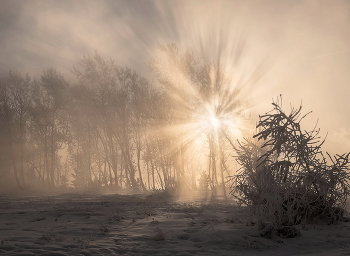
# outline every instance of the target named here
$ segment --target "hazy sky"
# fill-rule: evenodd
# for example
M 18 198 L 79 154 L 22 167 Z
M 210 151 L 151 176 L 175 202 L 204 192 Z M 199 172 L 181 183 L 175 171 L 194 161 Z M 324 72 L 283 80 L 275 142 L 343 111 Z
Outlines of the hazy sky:
M 54 0 L 0 0 L 0 74 L 4 76 L 10 69 L 36 76 L 49 67 L 55 67 L 72 81 L 71 68 L 78 65 L 84 55 L 93 55 L 96 49 L 104 58 L 111 58 L 121 65 L 126 65 L 140 72 L 151 80 L 153 75 L 148 72 L 148 58 L 159 54 L 157 43 L 177 43 L 180 49 L 193 51 L 205 60 L 220 60 L 232 68 L 234 74 L 249 76 L 259 64 L 266 63 L 260 71 L 262 78 L 254 83 L 254 97 L 247 96 L 246 100 L 254 100 L 253 114 L 262 113 L 271 108 L 270 101 L 282 93 L 285 107 L 291 103 L 296 106 L 303 100 L 304 112 L 314 110 L 309 119 L 309 123 L 315 123 L 318 117 L 322 133 L 329 132 L 326 147 L 329 151 L 342 153 L 350 149 L 350 1 L 323 0 L 305 1 L 226 1 L 206 0 L 170 1 L 126 0 L 122 1 Z

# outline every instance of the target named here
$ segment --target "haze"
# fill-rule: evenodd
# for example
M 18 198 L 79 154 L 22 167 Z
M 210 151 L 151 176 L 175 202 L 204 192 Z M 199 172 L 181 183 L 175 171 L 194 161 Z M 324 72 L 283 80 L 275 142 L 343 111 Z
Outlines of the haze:
M 11 255 L 283 255 L 349 255 L 350 247 L 349 186 L 350 174 L 350 0 L 263 0 L 0 0 L 0 254 Z M 298 119 L 311 111 L 300 124 Z M 313 129 L 316 123 L 321 130 Z
M 263 58 L 273 58 L 273 65 L 256 86 L 260 93 L 258 103 L 269 108 L 269 101 L 282 93 L 286 102 L 298 105 L 302 99 L 305 109 L 315 111 L 312 115 L 313 122 L 319 117 L 319 125 L 324 132 L 329 132 L 327 145 L 328 150 L 347 151 L 350 145 L 350 122 L 348 116 L 349 103 L 350 57 L 350 1 L 175 1 L 14 1 L 2 0 L 0 14 L 0 53 L 2 57 L 0 61 L 0 69 L 2 76 L 10 70 L 15 70 L 32 75 L 39 75 L 45 68 L 54 67 L 72 80 L 70 69 L 78 64 L 84 55 L 93 54 L 96 49 L 104 58 L 112 58 L 120 65 L 126 65 L 152 79 L 147 66 L 149 58 L 157 54 L 157 43 L 176 43 L 182 51 L 193 50 L 201 57 L 209 59 L 220 58 L 230 63 L 234 63 L 234 57 L 231 50 L 243 35 L 247 38 L 246 54 L 249 62 L 243 72 L 249 72 L 249 63 L 259 63 Z
M 114 60 L 116 64 L 122 67 L 127 66 L 144 77 L 156 87 L 160 86 L 155 73 L 150 70 L 149 65 L 151 58 L 162 55 L 157 44 L 165 45 L 174 43 L 182 55 L 187 51 L 192 52 L 204 62 L 223 63 L 233 81 L 230 85 L 240 85 L 241 78 L 246 82 L 239 99 L 245 107 L 244 111 L 254 119 L 258 121 L 258 115 L 270 110 L 272 100 L 282 94 L 285 107 L 289 108 L 289 103 L 297 107 L 302 101 L 304 112 L 313 111 L 304 125 L 311 128 L 317 121 L 324 137 L 328 131 L 328 138 L 323 148 L 332 153 L 343 153 L 349 151 L 350 141 L 349 97 L 350 93 L 350 1 L 344 1 L 93 1 L 18 1 L 2 0 L 0 14 L 0 71 L 2 77 L 7 75 L 10 70 L 34 77 L 40 77 L 46 69 L 52 67 L 62 74 L 72 84 L 77 83 L 78 79 L 72 72 L 73 68 L 81 69 L 81 63 L 84 56 L 94 56 L 96 51 L 102 58 Z

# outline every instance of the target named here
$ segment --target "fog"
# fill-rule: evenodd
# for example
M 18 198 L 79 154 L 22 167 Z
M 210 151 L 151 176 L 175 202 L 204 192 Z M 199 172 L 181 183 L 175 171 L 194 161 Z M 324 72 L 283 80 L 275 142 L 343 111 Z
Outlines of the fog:
M 305 0 L 299 1 L 263 0 L 0 0 L 0 254 L 13 255 L 234 255 L 349 255 L 349 239 L 350 151 L 350 0 Z
M 350 146 L 350 121 L 348 117 L 350 89 L 350 1 L 344 1 L 136 1 L 19 1 L 1 0 L 0 16 L 0 77 L 9 77 L 9 71 L 19 71 L 23 77 L 27 74 L 45 84 L 41 76 L 51 67 L 64 76 L 64 81 L 53 71 L 46 74 L 51 79 L 59 79 L 61 86 L 75 85 L 80 83 L 93 84 L 88 76 L 80 76 L 73 72 L 75 68 L 83 72 L 83 58 L 88 56 L 95 57 L 95 52 L 105 60 L 112 59 L 121 71 L 126 66 L 140 75 L 135 81 L 146 84 L 150 102 L 164 84 L 159 81 L 158 73 L 168 74 L 167 66 L 152 68 L 151 59 L 157 57 L 166 59 L 158 44 L 165 45 L 175 43 L 181 57 L 187 51 L 200 58 L 200 63 L 209 64 L 215 70 L 215 64 L 221 63 L 231 80 L 224 88 L 234 94 L 234 88 L 242 87 L 238 98 L 244 108 L 245 115 L 252 117 L 254 124 L 258 119 L 258 115 L 270 110 L 272 101 L 282 94 L 284 107 L 288 110 L 290 104 L 297 107 L 302 104 L 304 113 L 313 111 L 304 122 L 308 130 L 318 121 L 322 137 L 328 136 L 323 150 L 333 153 L 348 153 Z M 95 167 L 110 173 L 112 168 L 117 173 L 125 167 L 136 169 L 129 171 L 137 173 L 139 159 L 143 173 L 148 167 L 144 156 L 137 156 L 135 137 L 130 137 L 130 145 L 122 144 L 118 135 L 120 131 L 115 129 L 116 135 L 109 135 L 107 127 L 102 134 L 94 134 L 104 152 L 95 152 Z M 55 174 L 51 175 L 48 169 L 61 156 L 60 169 L 64 170 L 64 158 L 70 150 L 78 153 L 80 147 L 73 143 L 70 149 L 65 141 L 56 143 L 63 143 L 52 151 L 41 171 L 33 170 L 48 176 L 40 178 L 49 184 L 61 184 Z M 209 148 L 209 143 L 198 147 L 198 134 L 191 134 L 194 123 L 160 128 L 158 122 L 146 129 L 165 134 L 173 134 L 174 126 L 186 136 L 179 140 L 183 145 L 191 144 L 190 149 L 194 152 L 200 148 Z M 182 110 L 188 108 L 186 100 L 175 93 L 169 97 L 182 109 L 174 116 L 181 118 L 188 114 Z M 235 137 L 250 133 L 251 127 L 245 121 L 236 119 Z M 187 92 L 191 99 L 197 99 L 205 105 L 203 99 L 197 95 L 189 78 L 185 76 L 183 84 L 188 88 Z M 126 157 L 122 162 L 113 163 L 111 149 L 106 149 L 109 137 L 117 146 L 115 156 Z M 196 166 L 195 181 L 208 163 L 207 152 L 199 152 L 202 166 Z M 89 110 L 81 105 L 73 118 L 77 119 Z M 163 111 L 165 105 L 160 101 L 151 111 Z M 27 162 L 33 168 L 38 168 L 41 163 L 34 167 L 34 160 L 39 161 L 40 155 Z M 95 140 L 81 133 L 85 144 Z M 111 174 L 111 183 L 125 183 Z M 175 178 L 171 171 L 180 167 L 170 165 L 170 177 Z M 124 152 L 125 148 L 133 149 L 129 156 Z M 194 169 L 189 159 L 187 170 Z M 139 180 L 125 182 L 134 186 Z M 118 120 L 109 119 L 117 128 Z M 91 122 L 103 125 L 108 126 L 100 120 Z M 169 154 L 175 155 L 176 150 L 172 147 Z M 57 125 L 64 121 L 57 117 Z M 161 162 L 155 170 L 163 168 Z M 235 167 L 231 167 L 231 174 L 235 172 Z M 227 162 L 233 166 L 231 157 Z M 143 153 L 146 149 L 146 143 L 142 148 Z M 38 145 L 46 145 L 43 140 Z M 98 161 L 106 161 L 98 166 Z M 137 108 L 129 111 L 138 112 Z

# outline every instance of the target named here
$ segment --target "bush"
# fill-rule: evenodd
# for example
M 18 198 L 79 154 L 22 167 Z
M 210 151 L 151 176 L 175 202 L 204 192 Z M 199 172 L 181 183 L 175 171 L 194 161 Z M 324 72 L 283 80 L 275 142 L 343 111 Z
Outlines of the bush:
M 341 219 L 349 191 L 349 153 L 332 157 L 327 153 L 330 165 L 321 150 L 323 142 L 319 136 L 320 130 L 315 128 L 311 131 L 301 131 L 300 122 L 307 115 L 301 116 L 302 105 L 297 109 L 292 108 L 290 114 L 286 115 L 281 106 L 281 97 L 273 105 L 273 110 L 260 117 L 258 125 L 259 132 L 251 138 L 239 143 L 237 160 L 241 167 L 237 175 L 231 177 L 231 194 L 237 198 L 240 203 L 252 207 L 261 223 L 270 223 L 277 228 L 284 226 L 290 226 L 301 223 L 309 223 L 318 218 L 327 219 L 332 222 Z

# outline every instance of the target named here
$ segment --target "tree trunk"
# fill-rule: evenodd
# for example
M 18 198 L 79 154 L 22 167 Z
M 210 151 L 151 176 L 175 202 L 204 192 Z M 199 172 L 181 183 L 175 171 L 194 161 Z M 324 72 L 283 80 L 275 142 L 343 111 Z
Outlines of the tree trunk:
M 144 184 L 142 176 L 140 163 L 141 153 L 141 147 L 142 146 L 138 145 L 137 150 L 137 166 L 140 179 L 140 184 L 143 190 L 144 190 L 145 192 L 146 188 Z
M 54 132 L 54 125 L 52 125 L 51 130 L 51 166 L 50 170 L 51 176 L 50 184 L 52 188 L 55 186 L 54 181 L 54 176 L 55 160 L 54 162 L 55 154 L 55 149 Z

